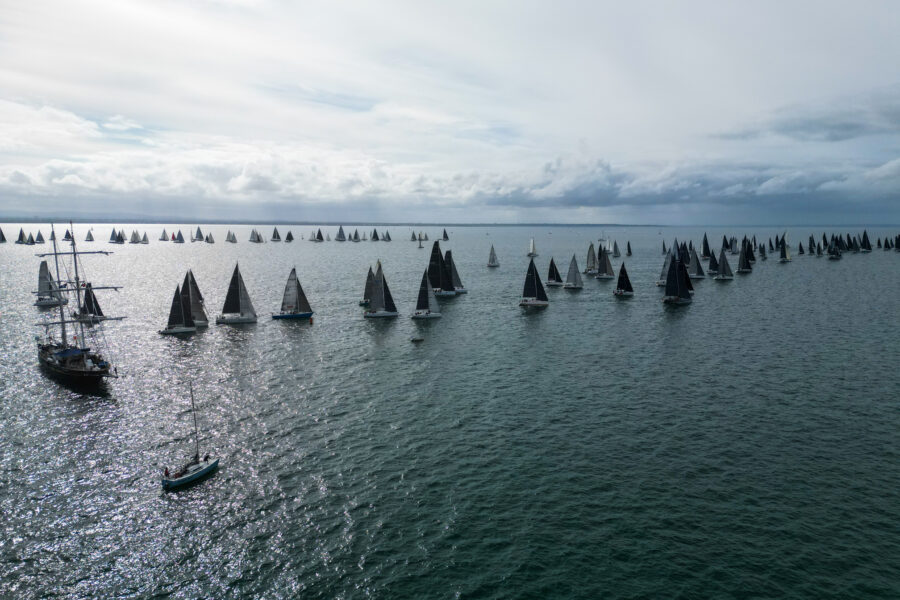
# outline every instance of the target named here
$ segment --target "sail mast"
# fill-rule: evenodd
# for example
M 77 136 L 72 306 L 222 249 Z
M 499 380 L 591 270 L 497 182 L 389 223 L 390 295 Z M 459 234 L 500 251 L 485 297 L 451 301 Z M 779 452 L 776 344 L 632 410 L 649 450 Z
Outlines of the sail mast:
M 63 349 L 68 348 L 65 313 L 62 302 L 59 302 L 59 307 L 61 327 L 62 343 Z M 58 250 L 55 237 L 56 238 L 53 224 L 51 224 L 51 232 L 54 233 L 52 241 L 53 245 L 57 285 L 61 282 L 59 269 Z

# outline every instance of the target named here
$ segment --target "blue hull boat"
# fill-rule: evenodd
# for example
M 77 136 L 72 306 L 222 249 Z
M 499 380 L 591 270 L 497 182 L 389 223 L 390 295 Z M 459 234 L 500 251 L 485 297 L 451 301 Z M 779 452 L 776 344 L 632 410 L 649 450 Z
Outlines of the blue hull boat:
M 163 477 L 162 482 L 163 489 L 168 491 L 181 488 L 204 479 L 214 473 L 218 469 L 219 458 L 208 462 L 203 462 L 193 463 L 184 468 L 184 473 L 178 473 L 176 477 L 170 478 Z
M 297 313 L 277 314 L 273 314 L 272 317 L 274 319 L 307 319 L 311 318 L 314 313 L 312 312 L 307 312 L 303 313 Z

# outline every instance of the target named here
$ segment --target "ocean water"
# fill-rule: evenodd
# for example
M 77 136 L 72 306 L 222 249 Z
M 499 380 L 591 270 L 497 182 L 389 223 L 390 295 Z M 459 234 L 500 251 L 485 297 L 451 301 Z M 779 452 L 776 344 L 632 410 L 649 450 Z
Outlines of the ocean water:
M 308 243 L 310 227 L 278 227 L 299 237 L 294 243 L 249 244 L 250 226 L 202 226 L 218 243 L 158 243 L 160 229 L 190 231 L 191 225 L 119 225 L 148 232 L 150 245 L 106 244 L 111 225 L 94 225 L 96 241 L 79 248 L 114 252 L 82 258 L 90 280 L 124 289 L 97 294 L 105 313 L 128 317 L 104 326 L 103 341 L 121 376 L 97 396 L 74 392 L 46 378 L 37 366 L 34 324 L 49 314 L 32 306 L 41 246 L 0 246 L 0 597 L 443 598 L 900 598 L 900 373 L 900 253 L 848 254 L 840 261 L 796 255 L 789 265 L 770 259 L 729 283 L 699 281 L 690 307 L 666 308 L 654 283 L 662 265 L 661 242 L 702 239 L 702 228 L 450 227 L 450 248 L 469 294 L 441 302 L 443 318 L 420 325 L 409 318 L 430 250 L 409 242 L 410 227 L 389 227 L 393 243 Z M 526 315 L 516 306 L 524 280 L 528 240 L 535 238 L 543 279 L 552 255 L 564 275 L 573 252 L 583 269 L 587 246 L 602 233 L 635 250 L 626 260 L 636 297 L 617 301 L 613 283 L 586 278 L 582 292 L 548 288 L 549 309 Z M 255 326 L 212 326 L 186 339 L 161 336 L 175 286 L 192 267 L 214 321 L 237 261 L 260 318 Z M 221 471 L 206 482 L 178 493 L 162 493 L 159 472 L 192 454 L 189 381 L 197 399 L 203 451 L 222 458 Z M 402 317 L 388 321 L 363 320 L 359 306 L 367 269 L 379 258 Z M 290 268 L 295 266 L 315 313 L 313 324 L 272 321 Z M 716 250 L 723 234 L 769 239 L 780 229 L 706 229 Z M 788 229 L 791 245 L 805 241 L 818 227 Z M 499 255 L 500 269 L 485 268 L 491 243 Z M 873 241 L 896 231 L 869 227 Z M 228 228 L 236 232 L 239 244 L 223 244 Z M 21 225 L 1 224 L 11 241 Z M 75 225 L 76 239 L 83 240 L 88 225 Z M 436 240 L 441 227 L 420 227 Z

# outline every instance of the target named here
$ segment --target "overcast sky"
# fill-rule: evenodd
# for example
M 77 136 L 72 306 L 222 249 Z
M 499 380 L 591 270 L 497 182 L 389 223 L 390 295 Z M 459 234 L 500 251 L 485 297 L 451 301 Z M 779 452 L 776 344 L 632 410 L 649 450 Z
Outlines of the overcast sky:
M 0 216 L 103 214 L 110 217 L 463 222 L 597 222 L 683 224 L 785 224 L 900 223 L 900 11 L 896 2 L 525 2 L 361 2 L 30 0 L 0 3 Z

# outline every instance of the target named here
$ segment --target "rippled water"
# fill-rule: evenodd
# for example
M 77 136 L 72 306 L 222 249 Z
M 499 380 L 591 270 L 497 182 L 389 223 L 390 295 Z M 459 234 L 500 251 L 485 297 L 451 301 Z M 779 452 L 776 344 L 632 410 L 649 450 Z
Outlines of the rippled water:
M 564 273 L 573 252 L 581 264 L 600 227 L 454 227 L 449 244 L 469 295 L 442 301 L 443 318 L 420 326 L 409 319 L 429 251 L 409 242 L 409 227 L 390 227 L 393 243 L 248 244 L 250 226 L 235 226 L 239 244 L 222 244 L 228 226 L 208 226 L 218 244 L 108 245 L 109 225 L 96 225 L 93 249 L 112 250 L 114 255 L 84 257 L 92 281 L 126 286 L 121 292 L 97 294 L 106 313 L 129 316 L 105 329 L 120 375 L 102 396 L 83 396 L 46 379 L 37 367 L 33 301 L 40 246 L 0 245 L 0 474 L 0 596 L 18 598 L 115 596 L 376 598 L 893 597 L 900 595 L 900 467 L 898 452 L 900 253 L 878 251 L 837 261 L 795 255 L 793 263 L 758 262 L 752 274 L 727 283 L 700 281 L 692 305 L 672 310 L 660 303 L 661 240 L 702 239 L 702 229 L 606 228 L 606 234 L 635 248 L 627 264 L 637 295 L 627 302 L 612 298 L 613 283 L 587 279 L 581 293 L 551 288 L 549 309 L 526 316 L 516 305 L 524 279 L 528 239 L 536 238 L 542 278 L 553 255 Z M 175 286 L 192 267 L 213 317 L 220 310 L 234 263 L 238 261 L 261 321 L 246 327 L 213 326 L 185 340 L 160 336 Z M 194 382 L 205 449 L 222 458 L 221 472 L 182 493 L 162 494 L 159 471 L 191 453 L 188 381 Z M 368 266 L 380 257 L 402 318 L 386 322 L 365 321 L 358 306 Z M 316 313 L 313 325 L 270 320 L 293 265 Z M 775 230 L 708 229 L 714 247 L 723 234 L 774 236 Z M 789 229 L 793 244 L 822 229 Z M 484 267 L 493 242 L 502 266 Z M 163 226 L 121 226 L 146 230 L 153 241 Z M 872 239 L 896 233 L 870 227 Z M 1 225 L 9 239 L 20 225 Z M 88 227 L 75 226 L 80 241 Z

